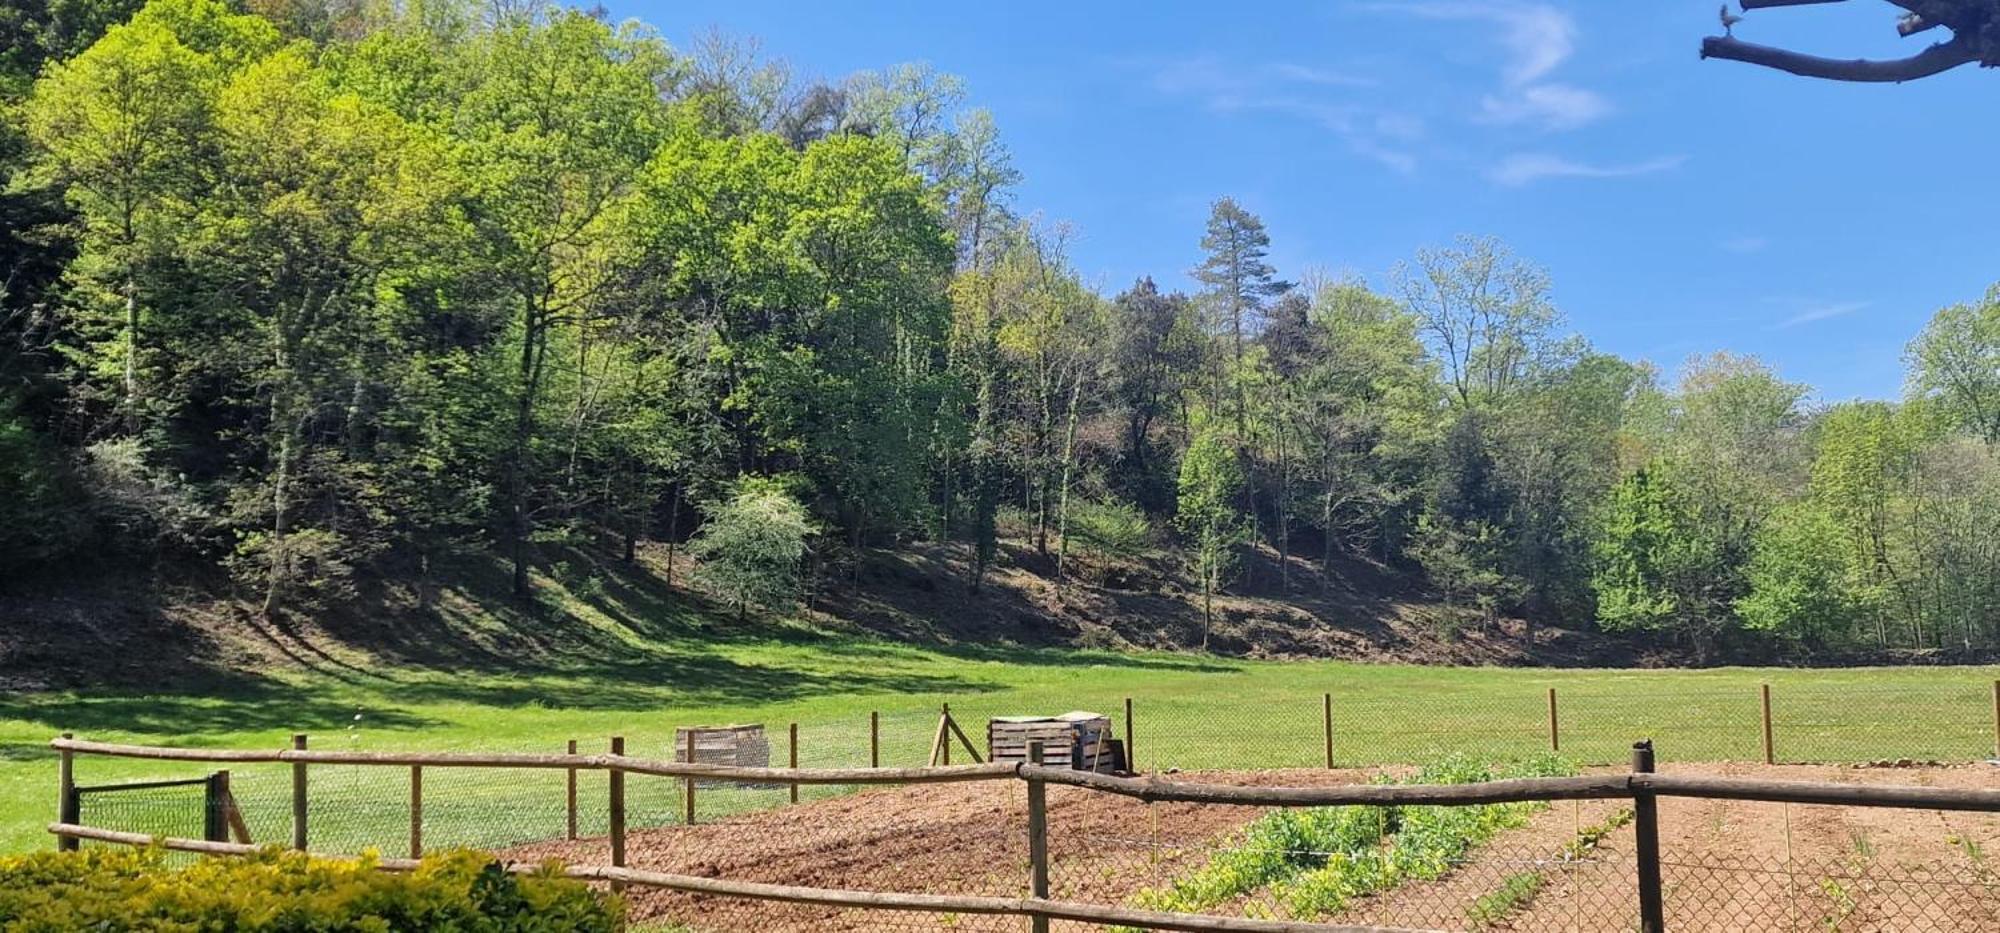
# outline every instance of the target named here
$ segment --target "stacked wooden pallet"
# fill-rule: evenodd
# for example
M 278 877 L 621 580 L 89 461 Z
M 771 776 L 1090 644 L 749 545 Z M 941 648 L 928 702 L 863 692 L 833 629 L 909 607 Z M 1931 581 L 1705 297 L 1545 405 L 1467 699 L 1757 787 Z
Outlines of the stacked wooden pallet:
M 1040 742 L 1043 746 L 1045 764 L 1095 772 L 1110 772 L 1122 769 L 1122 744 L 1113 739 L 1110 719 L 1104 715 L 1082 711 L 1075 711 L 1058 716 L 1048 717 L 1000 717 L 989 720 L 988 729 L 989 760 L 996 762 L 1027 761 L 1030 744 Z
M 708 727 L 677 727 L 675 733 L 674 761 L 739 767 L 768 767 L 770 763 L 770 747 L 761 723 Z M 769 786 L 734 782 L 701 780 L 696 782 L 697 787 L 739 786 L 744 787 L 760 787 Z

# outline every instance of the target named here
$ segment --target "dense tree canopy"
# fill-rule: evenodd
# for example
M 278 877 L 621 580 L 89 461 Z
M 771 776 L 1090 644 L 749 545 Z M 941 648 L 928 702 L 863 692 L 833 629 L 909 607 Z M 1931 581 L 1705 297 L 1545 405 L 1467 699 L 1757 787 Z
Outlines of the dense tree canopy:
M 1384 287 L 1276 269 L 1264 221 L 1229 197 L 1187 230 L 1192 295 L 1141 278 L 1115 297 L 1099 293 L 1070 263 L 1068 227 L 1014 211 L 1015 170 L 998 130 L 955 78 L 918 66 L 805 83 L 747 43 L 711 35 L 682 52 L 639 25 L 538 5 L 50 1 L 9 9 L 0 134 L 0 558 L 11 572 L 86 558 L 220 566 L 271 614 L 362 598 L 368 580 L 430 592 L 438 557 L 483 552 L 508 564 L 523 594 L 571 547 L 632 556 L 640 541 L 697 542 L 697 583 L 736 607 L 779 606 L 867 549 L 922 542 L 965 549 L 976 590 L 1008 538 L 1063 581 L 1081 556 L 1132 555 L 1171 539 L 1206 616 L 1220 593 L 1329 590 L 1362 565 L 1423 587 L 1449 628 L 1511 620 L 1632 632 L 1698 653 L 2000 648 L 2000 291 L 1943 311 L 1909 344 L 1906 399 L 1823 406 L 1752 358 L 1692 359 L 1676 377 L 1598 351 L 1567 331 L 1548 273 L 1486 237 L 1416 251 Z

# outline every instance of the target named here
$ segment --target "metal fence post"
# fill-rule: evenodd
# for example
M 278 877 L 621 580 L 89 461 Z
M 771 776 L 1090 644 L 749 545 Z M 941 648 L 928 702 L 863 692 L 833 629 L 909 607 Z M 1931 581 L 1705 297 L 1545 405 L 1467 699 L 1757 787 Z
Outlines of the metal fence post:
M 295 850 L 304 851 L 308 848 L 308 785 L 307 764 L 301 760 L 292 765 L 292 846 Z M 292 739 L 293 749 L 302 751 L 307 749 L 308 739 L 307 734 L 295 734 Z
M 1138 772 L 1136 757 L 1133 714 L 1134 707 L 1132 697 L 1124 697 L 1125 731 L 1125 754 L 1127 771 Z
M 577 768 L 571 767 L 566 770 L 566 839 L 572 841 L 578 839 L 578 807 L 577 803 L 578 773 Z M 578 747 L 576 739 L 567 740 L 566 753 L 573 756 L 577 753 Z
M 1767 765 L 1775 764 L 1774 739 L 1773 733 L 1771 691 L 1770 687 L 1767 683 L 1761 685 L 1762 736 L 1764 760 Z
M 410 769 L 409 800 L 409 850 L 411 859 L 421 859 L 423 851 L 423 766 L 413 764 Z
M 59 795 L 58 822 L 73 825 L 80 823 L 80 797 L 77 792 L 74 777 L 74 753 L 65 747 L 59 753 Z M 59 851 L 76 851 L 79 846 L 79 840 L 70 836 L 57 836 L 57 847 Z M 73 733 L 65 732 L 60 735 L 63 740 L 73 739 Z
M 621 869 L 625 867 L 626 819 L 625 792 L 625 772 L 615 765 L 608 772 L 609 800 L 609 837 L 612 867 Z M 623 756 L 625 752 L 624 736 L 612 736 L 610 740 L 610 755 Z M 624 890 L 623 882 L 613 882 L 613 890 Z
M 1550 687 L 1547 694 L 1549 739 L 1552 752 L 1560 752 L 1560 738 L 1558 708 L 1557 691 L 1555 687 Z
M 205 786 L 204 805 L 203 840 L 209 842 L 229 842 L 227 812 L 230 772 L 223 770 L 210 773 Z
M 1324 762 L 1326 769 L 1334 768 L 1333 730 L 1331 692 L 1326 692 L 1323 696 L 1323 714 Z
M 799 727 L 797 722 L 789 723 L 789 767 L 795 771 L 799 766 Z M 795 781 L 790 783 L 789 788 L 790 803 L 795 804 L 799 802 L 799 784 Z
M 1635 789 L 1633 795 L 1637 879 L 1641 933 L 1661 933 L 1665 930 L 1659 845 L 1657 797 L 1651 790 Z M 1636 774 L 1652 774 L 1656 769 L 1655 755 L 1651 739 L 1633 744 L 1631 770 Z
M 1039 902 L 1049 897 L 1049 864 L 1047 843 L 1046 792 L 1045 782 L 1031 772 L 1026 780 L 1028 817 L 1029 851 L 1031 874 L 1031 897 Z M 1041 767 L 1045 757 L 1043 742 L 1034 741 L 1029 744 L 1028 759 L 1032 766 Z M 1038 912 L 1031 917 L 1031 930 L 1035 933 L 1046 933 L 1049 929 L 1049 917 Z

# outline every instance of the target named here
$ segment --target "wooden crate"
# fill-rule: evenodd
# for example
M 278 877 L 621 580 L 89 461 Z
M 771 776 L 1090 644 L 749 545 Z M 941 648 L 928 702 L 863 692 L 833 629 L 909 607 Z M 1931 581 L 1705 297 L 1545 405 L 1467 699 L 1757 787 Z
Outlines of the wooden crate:
M 715 727 L 677 727 L 675 731 L 673 761 L 688 762 L 688 738 L 691 733 L 694 738 L 694 763 L 740 767 L 770 767 L 770 747 L 762 724 L 741 724 Z M 704 779 L 696 782 L 696 787 L 769 787 L 774 785 Z
M 1115 754 L 1110 746 L 1112 732 L 1110 719 L 1100 714 L 1077 711 L 1053 717 L 998 717 L 988 721 L 988 748 L 989 762 L 1022 762 L 1027 760 L 1030 742 L 1042 742 L 1044 751 L 1044 762 L 1049 765 L 1090 771 L 1109 772 L 1116 768 Z

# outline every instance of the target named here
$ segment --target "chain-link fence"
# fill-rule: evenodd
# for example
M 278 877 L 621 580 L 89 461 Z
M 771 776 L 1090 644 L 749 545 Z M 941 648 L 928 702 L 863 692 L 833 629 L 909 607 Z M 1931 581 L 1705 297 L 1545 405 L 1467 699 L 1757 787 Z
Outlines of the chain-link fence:
M 2000 843 L 2000 799 L 1990 765 L 1902 768 L 1680 764 L 1656 783 L 1627 782 L 1625 774 L 1568 779 L 1589 784 L 1577 799 L 1490 798 L 1377 806 L 1355 803 L 1358 786 L 1436 782 L 1431 770 L 1314 768 L 1211 772 L 1200 777 L 1211 785 L 1258 789 L 1229 798 L 1201 790 L 1146 802 L 1146 782 L 1066 787 L 1099 779 L 1047 768 L 1041 806 L 1011 770 L 984 771 L 968 782 L 802 787 L 795 807 L 790 785 L 770 770 L 697 779 L 697 821 L 686 824 L 687 778 L 626 772 L 624 864 L 671 876 L 891 894 L 1017 899 L 1034 895 L 1038 867 L 1050 902 L 1213 916 L 1436 930 L 1627 930 L 1645 922 L 1641 879 L 1656 872 L 1664 928 L 1763 930 L 2000 930 L 2000 875 L 1989 856 Z M 414 824 L 425 847 L 483 846 L 520 862 L 556 858 L 576 866 L 608 864 L 609 778 L 594 749 L 578 748 L 592 764 L 575 771 L 575 811 L 567 768 L 457 765 L 310 762 L 306 798 L 312 849 L 332 853 L 372 846 L 396 855 Z M 1026 917 L 895 910 L 634 887 L 628 891 L 637 928 L 667 930 L 1022 930 Z M 120 829 L 177 834 L 193 828 L 178 800 L 196 780 L 180 784 L 79 788 L 102 794 L 106 805 L 83 813 L 85 822 L 127 821 Z M 288 834 L 295 764 L 237 764 L 226 783 L 261 841 Z M 1814 790 L 1804 796 L 1741 778 L 1779 776 Z M 1272 804 L 1282 789 L 1334 802 Z M 1112 929 L 1074 920 L 1056 920 L 1053 929 Z M 1653 800 L 1654 816 L 1641 816 L 1637 797 Z M 1650 821 L 1654 842 L 1649 848 L 1637 827 Z M 1536 768 L 1573 768 L 1543 758 Z
M 1851 684 L 1782 683 L 1768 689 L 1685 686 L 1638 673 L 1529 686 L 1512 693 L 1442 687 L 1421 692 L 1333 689 L 1275 697 L 1224 690 L 1127 695 L 1093 689 L 1082 675 L 1072 705 L 1108 716 L 1139 770 L 1158 773 L 1381 767 L 1418 763 L 1457 753 L 1495 761 L 1553 749 L 1584 766 L 1616 764 L 1634 736 L 1652 736 L 1679 761 L 1763 761 L 1839 763 L 1964 763 L 1993 756 L 2000 705 L 1992 683 L 1942 675 L 1930 683 L 1886 689 Z M 608 783 L 603 771 L 424 769 L 418 814 L 412 814 L 409 773 L 358 766 L 315 766 L 309 788 L 310 846 L 319 851 L 352 853 L 370 847 L 388 854 L 454 846 L 498 848 L 534 841 L 601 838 L 608 832 Z M 800 723 L 762 722 L 770 766 L 816 768 L 914 767 L 932 763 L 963 763 L 986 754 L 986 725 L 992 717 L 1067 711 L 1028 708 L 1006 695 L 885 698 L 879 709 L 839 718 L 800 716 Z M 290 841 L 292 771 L 287 765 L 253 764 L 234 767 L 230 785 L 251 838 L 258 843 Z M 699 782 L 691 809 L 696 823 L 849 793 L 840 785 L 781 786 Z M 200 789 L 167 787 L 104 800 L 127 811 L 111 823 L 172 834 L 202 822 Z M 647 779 L 628 788 L 627 823 L 636 830 L 685 823 L 690 812 L 686 781 Z M 705 723 L 642 716 L 624 738 L 630 756 L 671 759 L 677 751 L 677 729 Z M 343 751 L 484 751 L 414 736 L 353 733 L 314 744 Z M 937 744 L 941 711 L 946 705 L 973 745 Z M 121 768 L 120 777 L 186 779 L 201 776 L 184 767 L 163 765 L 150 773 Z M 582 755 L 606 753 L 610 737 L 577 736 L 574 747 Z M 543 748 L 511 747 L 506 751 L 561 754 L 566 744 Z

